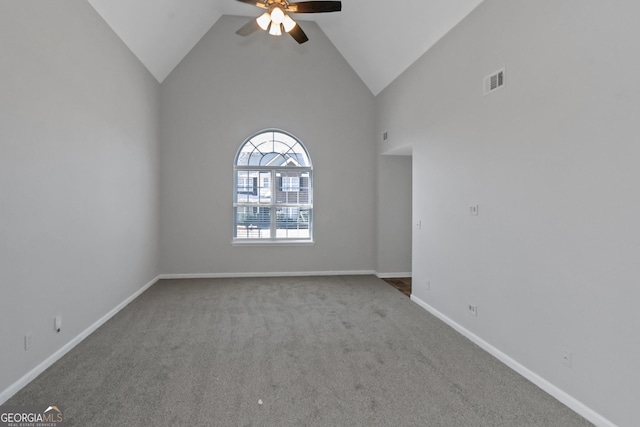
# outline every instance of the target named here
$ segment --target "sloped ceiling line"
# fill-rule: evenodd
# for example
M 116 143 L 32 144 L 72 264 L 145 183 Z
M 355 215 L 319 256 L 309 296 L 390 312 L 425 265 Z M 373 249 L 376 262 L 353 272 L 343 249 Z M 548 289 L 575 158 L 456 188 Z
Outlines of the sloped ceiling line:
M 483 1 L 481 0 L 402 0 L 392 3 L 381 0 L 343 0 L 343 12 L 327 14 L 305 14 L 301 19 L 315 21 L 375 96 L 381 91 Z M 231 0 L 87 0 L 160 83 L 164 80 L 223 14 L 253 17 L 259 15 L 259 10 L 251 5 Z M 313 45 L 308 43 L 310 50 Z

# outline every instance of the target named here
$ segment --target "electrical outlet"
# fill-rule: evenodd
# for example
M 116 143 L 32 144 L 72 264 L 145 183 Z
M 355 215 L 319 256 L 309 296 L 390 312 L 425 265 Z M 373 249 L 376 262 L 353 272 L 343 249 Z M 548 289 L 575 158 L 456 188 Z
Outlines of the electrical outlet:
M 469 304 L 468 307 L 468 311 L 472 316 L 477 317 L 478 313 L 478 309 L 477 305 L 471 304 Z
M 473 205 L 472 207 L 471 205 L 469 211 L 471 216 L 478 216 L 479 214 L 479 205 Z
M 25 351 L 29 350 L 32 346 L 33 342 L 33 334 L 32 332 L 28 332 L 24 337 L 24 349 Z
M 572 356 L 570 351 L 565 349 L 562 355 L 562 361 L 563 365 L 568 366 L 566 367 L 571 367 L 572 361 Z

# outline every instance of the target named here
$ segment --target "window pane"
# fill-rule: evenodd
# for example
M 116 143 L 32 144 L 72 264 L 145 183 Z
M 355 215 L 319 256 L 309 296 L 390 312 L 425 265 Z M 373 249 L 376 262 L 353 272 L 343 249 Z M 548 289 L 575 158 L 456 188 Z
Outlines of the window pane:
M 271 237 L 270 227 L 271 221 L 270 209 L 263 207 L 248 207 L 242 206 L 236 208 L 235 220 L 236 218 L 235 237 L 238 239 L 267 239 Z
M 245 166 L 302 167 L 310 167 L 311 165 L 305 149 L 299 142 L 287 134 L 275 131 L 268 131 L 255 136 L 248 141 L 242 148 L 238 156 L 236 163 L 237 166 Z
M 278 170 L 276 173 L 276 204 L 296 204 L 309 205 L 311 204 L 309 188 L 310 182 L 310 173 L 306 171 L 296 171 Z
M 283 238 L 306 239 L 311 237 L 310 230 L 311 209 L 309 209 L 294 207 L 278 207 L 276 215 L 276 238 Z
M 237 164 L 239 166 L 256 166 L 260 165 L 261 157 L 262 159 L 263 154 L 253 141 L 249 141 L 242 147 L 241 151 L 238 155 Z
M 267 204 L 271 203 L 271 188 L 270 184 L 271 172 L 267 171 L 246 171 L 236 171 L 237 177 L 236 196 L 236 200 L 238 203 L 261 204 Z

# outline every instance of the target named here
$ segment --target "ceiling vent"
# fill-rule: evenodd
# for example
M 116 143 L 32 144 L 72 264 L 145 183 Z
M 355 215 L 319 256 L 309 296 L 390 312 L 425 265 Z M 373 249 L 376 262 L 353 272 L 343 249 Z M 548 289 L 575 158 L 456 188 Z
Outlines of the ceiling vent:
M 500 70 L 495 72 L 488 76 L 484 80 L 484 94 L 486 95 L 504 86 L 505 82 L 505 67 Z

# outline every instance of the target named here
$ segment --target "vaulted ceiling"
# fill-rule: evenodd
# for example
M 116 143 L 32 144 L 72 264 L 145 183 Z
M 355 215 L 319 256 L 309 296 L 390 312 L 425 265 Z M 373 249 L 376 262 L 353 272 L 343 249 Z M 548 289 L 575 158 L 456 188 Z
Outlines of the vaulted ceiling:
M 323 14 L 306 14 L 293 17 L 297 20 L 314 20 L 373 93 L 377 95 L 381 91 L 483 1 L 481 0 L 398 0 L 394 1 L 372 0 L 342 0 L 342 12 Z M 233 0 L 88 0 L 90 3 L 159 82 L 163 81 L 223 14 L 253 17 L 260 15 L 260 8 Z M 313 39 L 304 45 L 308 50 L 313 50 Z M 283 42 L 296 42 L 289 38 Z

